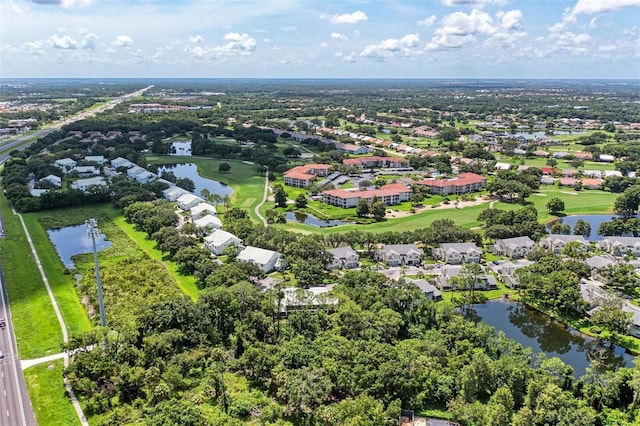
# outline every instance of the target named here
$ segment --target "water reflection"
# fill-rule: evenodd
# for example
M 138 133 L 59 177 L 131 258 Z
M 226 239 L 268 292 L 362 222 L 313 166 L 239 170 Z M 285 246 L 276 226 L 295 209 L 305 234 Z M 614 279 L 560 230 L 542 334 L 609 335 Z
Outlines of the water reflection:
M 596 233 L 602 223 L 610 221 L 619 217 L 608 215 L 573 215 L 569 216 L 557 218 L 557 222 L 569 225 L 573 234 L 574 227 L 577 221 L 581 219 L 589 224 L 591 228 L 591 233 L 586 239 L 589 241 L 600 241 L 604 238 Z M 555 220 L 547 224 L 547 231 L 550 233 L 551 227 L 556 221 Z
M 576 376 L 580 376 L 584 374 L 592 359 L 598 359 L 603 368 L 609 370 L 632 365 L 633 356 L 625 352 L 624 348 L 618 347 L 610 348 L 608 344 L 605 346 L 595 339 L 581 334 L 575 330 L 569 329 L 549 316 L 540 313 L 520 303 L 500 299 L 473 306 L 465 316 L 474 322 L 482 321 L 498 330 L 502 330 L 506 336 L 532 348 L 534 353 L 545 352 L 548 358 L 557 356 L 566 364 L 571 365 L 574 369 Z
M 319 227 L 329 227 L 343 225 L 352 223 L 352 222 L 337 220 L 322 220 L 312 215 L 301 212 L 296 211 L 294 212 L 289 212 L 286 214 L 286 218 L 288 221 L 301 223 L 312 226 Z
M 233 189 L 229 186 L 220 182 L 203 177 L 198 174 L 196 165 L 191 163 L 187 164 L 177 164 L 163 165 L 158 167 L 158 174 L 161 175 L 163 171 L 172 171 L 177 178 L 189 178 L 194 182 L 195 186 L 194 194 L 200 195 L 203 189 L 207 189 L 212 194 L 217 194 L 221 196 L 233 194 Z
M 74 269 L 75 265 L 72 260 L 72 256 L 80 254 L 91 253 L 93 250 L 92 245 L 92 241 L 87 232 L 87 225 L 83 225 L 69 226 L 61 228 L 55 228 L 47 230 L 48 235 L 65 267 L 69 269 Z M 112 243 L 105 240 L 105 234 L 99 234 L 96 240 L 96 247 L 98 251 L 111 247 Z
M 191 141 L 176 141 L 171 144 L 171 155 L 178 156 L 192 156 L 191 149 Z

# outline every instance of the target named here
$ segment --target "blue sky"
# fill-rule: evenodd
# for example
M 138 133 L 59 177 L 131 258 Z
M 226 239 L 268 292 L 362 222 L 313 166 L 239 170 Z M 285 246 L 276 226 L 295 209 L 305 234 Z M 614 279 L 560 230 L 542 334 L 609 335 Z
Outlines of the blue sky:
M 341 0 L 127 0 L 0 0 L 0 77 L 146 77 L 407 78 L 640 78 L 640 0 Z

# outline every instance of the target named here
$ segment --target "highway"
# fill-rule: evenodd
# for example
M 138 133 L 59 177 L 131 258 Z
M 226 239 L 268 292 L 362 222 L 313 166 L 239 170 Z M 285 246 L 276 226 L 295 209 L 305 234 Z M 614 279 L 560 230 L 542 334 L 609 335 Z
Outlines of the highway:
M 109 110 L 121 103 L 141 95 L 146 91 L 153 87 L 153 84 L 142 89 L 119 97 L 111 100 L 105 104 L 95 109 L 90 109 L 80 112 L 73 116 L 53 124 L 46 128 L 38 130 L 31 134 L 13 139 L 9 142 L 0 146 L 0 164 L 4 163 L 9 157 L 9 153 L 15 149 L 21 150 L 25 149 L 40 138 L 44 137 L 50 133 L 58 130 L 64 126 L 80 120 L 92 117 L 99 113 Z M 32 141 L 29 143 L 25 142 Z
M 20 363 L 15 336 L 11 319 L 4 274 L 0 262 L 0 318 L 6 319 L 6 327 L 0 330 L 0 351 L 4 353 L 4 358 L 0 359 L 0 426 L 38 426 L 30 401 Z M 94 116 L 99 113 L 113 108 L 117 105 L 132 98 L 139 96 L 154 86 L 149 86 L 135 92 L 116 98 L 97 108 L 84 111 L 62 121 L 56 123 L 45 129 L 39 130 L 32 134 L 14 139 L 0 147 L 0 166 L 9 158 L 9 152 L 15 149 L 22 150 L 29 146 L 40 138 L 68 124 Z M 4 238 L 4 230 L 1 224 L 3 220 L 0 216 L 0 238 Z
M 20 367 L 15 337 L 12 325 L 6 290 L 4 275 L 0 263 L 0 317 L 6 318 L 6 328 L 0 331 L 0 350 L 4 353 L 4 358 L 0 360 L 0 425 L 7 426 L 28 426 L 37 425 L 26 387 L 25 380 Z

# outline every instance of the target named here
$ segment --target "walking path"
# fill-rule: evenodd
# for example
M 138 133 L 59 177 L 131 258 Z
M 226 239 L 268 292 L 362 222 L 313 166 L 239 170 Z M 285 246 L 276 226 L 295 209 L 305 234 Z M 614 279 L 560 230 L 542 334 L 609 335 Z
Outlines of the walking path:
M 19 218 L 39 271 L 54 309 L 57 318 L 62 331 L 63 341 L 66 345 L 68 341 L 68 331 L 52 290 L 43 268 L 27 227 L 21 215 L 15 211 L 12 206 L 13 214 Z M 66 377 L 63 378 L 65 386 L 77 415 L 80 421 L 83 426 L 89 426 L 81 407 Z M 65 353 L 60 357 L 64 359 L 64 367 L 67 368 L 69 364 L 69 360 L 68 355 Z
M 259 210 L 262 205 L 267 201 L 268 196 L 268 192 L 269 186 L 268 187 L 269 177 L 269 169 L 267 166 L 266 170 L 265 179 L 265 183 L 262 201 L 256 206 L 254 210 L 256 215 L 263 223 L 265 227 L 268 227 L 268 223 L 266 219 L 262 216 Z

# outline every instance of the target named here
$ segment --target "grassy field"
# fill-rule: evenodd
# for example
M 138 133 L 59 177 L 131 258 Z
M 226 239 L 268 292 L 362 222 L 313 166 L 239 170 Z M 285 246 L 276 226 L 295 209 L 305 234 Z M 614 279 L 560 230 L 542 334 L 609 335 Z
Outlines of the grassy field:
M 12 317 L 12 321 L 16 335 L 19 357 L 23 359 L 37 358 L 59 352 L 62 344 L 62 334 L 44 284 L 37 270 L 37 266 L 28 243 L 19 219 L 13 215 L 6 199 L 0 193 L 0 210 L 6 232 L 6 238 L 0 240 L 0 258 L 5 276 Z
M 42 364 L 26 369 L 24 373 L 27 386 L 38 424 L 50 426 L 60 426 L 79 425 L 80 423 L 75 413 L 75 411 L 66 393 L 62 379 L 63 369 L 63 360 L 58 360 L 54 362 Z
M 252 219 L 258 222 L 258 219 L 254 212 L 254 208 L 261 202 L 263 196 L 264 184 L 264 175 L 258 175 L 257 170 L 260 166 L 246 164 L 241 161 L 233 160 L 223 160 L 199 157 L 151 156 L 147 156 L 147 161 L 151 164 L 175 164 L 192 163 L 196 165 L 198 169 L 198 174 L 203 177 L 222 182 L 232 187 L 233 191 L 231 198 L 231 206 L 247 209 Z M 231 167 L 230 173 L 220 173 L 217 168 L 222 161 L 228 163 Z

